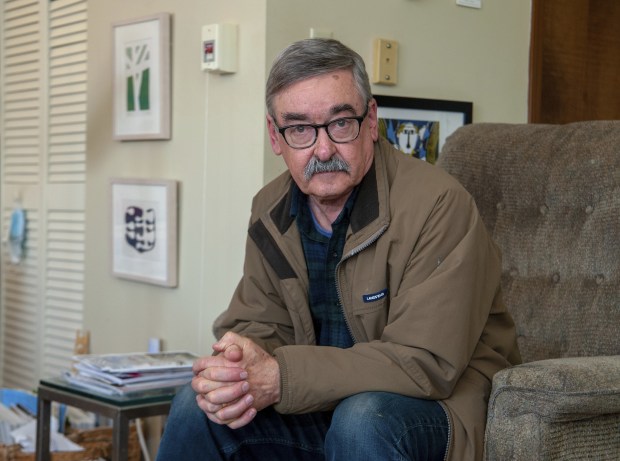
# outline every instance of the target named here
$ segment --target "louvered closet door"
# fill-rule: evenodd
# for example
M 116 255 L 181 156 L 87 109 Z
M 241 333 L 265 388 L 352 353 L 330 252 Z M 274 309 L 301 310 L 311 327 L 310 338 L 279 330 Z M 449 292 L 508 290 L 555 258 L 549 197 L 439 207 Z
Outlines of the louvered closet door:
M 10 264 L 5 247 L 2 253 L 1 337 L 2 353 L 1 367 L 3 386 L 33 388 L 41 377 L 52 376 L 70 364 L 76 330 L 82 328 L 83 314 L 85 207 L 86 124 L 87 0 L 3 0 L 2 23 L 1 126 L 0 139 L 2 162 L 0 166 L 0 177 L 2 182 L 3 238 L 7 235 L 10 214 L 15 202 L 21 202 L 28 220 L 25 258 L 19 265 Z

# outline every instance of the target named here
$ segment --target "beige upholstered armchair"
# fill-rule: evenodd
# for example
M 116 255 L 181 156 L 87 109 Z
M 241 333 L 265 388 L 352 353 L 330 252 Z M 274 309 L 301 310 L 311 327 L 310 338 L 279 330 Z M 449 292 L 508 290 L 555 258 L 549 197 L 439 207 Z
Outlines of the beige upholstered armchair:
M 474 197 L 487 226 L 503 253 L 502 285 L 505 301 L 515 320 L 520 348 L 524 363 L 495 374 L 488 410 L 485 449 L 486 460 L 620 460 L 620 121 L 598 121 L 558 125 L 475 124 L 460 128 L 447 140 L 438 163 L 459 180 Z

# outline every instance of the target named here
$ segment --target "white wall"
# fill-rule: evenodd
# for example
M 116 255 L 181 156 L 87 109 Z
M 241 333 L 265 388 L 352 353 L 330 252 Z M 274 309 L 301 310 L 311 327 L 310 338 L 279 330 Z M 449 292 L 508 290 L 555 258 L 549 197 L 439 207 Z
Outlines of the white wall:
M 211 341 L 210 326 L 216 314 L 225 308 L 233 288 L 241 273 L 243 247 L 251 197 L 262 182 L 263 158 L 263 105 L 260 95 L 264 86 L 264 1 L 238 0 L 227 2 L 188 0 L 173 2 L 162 0 L 127 1 L 123 0 L 93 1 L 89 1 L 89 73 L 87 217 L 86 327 L 91 330 L 92 350 L 96 352 L 146 350 L 148 337 L 161 337 L 167 349 L 207 350 Z M 111 139 L 111 47 L 110 28 L 113 21 L 151 14 L 157 12 L 172 12 L 172 139 L 168 141 L 117 142 Z M 108 179 L 113 176 L 175 179 L 180 181 L 179 210 L 179 287 L 172 289 L 123 280 L 110 275 L 110 237 Z M 211 75 L 200 70 L 201 26 L 219 22 L 239 23 L 240 72 L 227 76 Z
M 355 49 L 371 64 L 373 38 L 389 38 L 400 42 L 398 86 L 373 86 L 375 94 L 474 101 L 474 121 L 526 122 L 527 116 L 527 85 L 530 1 L 484 1 L 480 11 L 456 6 L 455 0 L 316 0 L 312 2 L 297 0 L 184 0 L 178 3 L 161 0 L 89 0 L 89 73 L 86 289 L 86 327 L 91 329 L 93 352 L 145 350 L 148 337 L 163 337 L 165 348 L 208 352 L 212 340 L 210 326 L 217 314 L 224 309 L 241 273 L 245 235 L 251 197 L 263 182 L 284 169 L 282 161 L 271 153 L 265 133 L 263 98 L 266 74 L 275 53 L 292 41 L 307 37 L 310 26 L 333 31 L 333 36 Z M 120 143 L 111 140 L 110 22 L 158 12 L 173 13 L 172 50 L 173 76 L 173 135 L 170 141 Z M 169 289 L 122 280 L 109 275 L 109 214 L 108 179 L 114 176 L 167 178 L 180 180 L 179 266 L 179 288 Z M 240 25 L 239 73 L 229 76 L 205 75 L 199 68 L 200 26 L 217 22 L 233 22 Z

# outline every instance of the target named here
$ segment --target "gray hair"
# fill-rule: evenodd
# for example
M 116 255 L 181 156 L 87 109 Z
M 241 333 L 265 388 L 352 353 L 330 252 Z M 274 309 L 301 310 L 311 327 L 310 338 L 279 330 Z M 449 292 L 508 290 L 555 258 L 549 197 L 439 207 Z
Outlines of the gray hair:
M 344 69 L 352 70 L 356 88 L 366 104 L 371 101 L 372 95 L 369 81 L 364 62 L 360 55 L 337 40 L 321 38 L 313 38 L 299 41 L 292 44 L 281 52 L 274 60 L 266 85 L 266 104 L 268 113 L 275 118 L 273 103 L 274 97 L 282 90 L 292 84 L 305 79 Z

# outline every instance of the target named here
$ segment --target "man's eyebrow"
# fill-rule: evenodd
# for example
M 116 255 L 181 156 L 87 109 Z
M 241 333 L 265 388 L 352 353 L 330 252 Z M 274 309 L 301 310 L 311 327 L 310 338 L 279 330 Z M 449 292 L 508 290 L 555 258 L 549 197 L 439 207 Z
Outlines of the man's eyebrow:
M 308 120 L 308 116 L 306 114 L 293 112 L 286 112 L 282 114 L 281 115 L 284 122 L 301 121 L 306 121 Z
M 309 116 L 307 114 L 294 112 L 286 112 L 281 115 L 284 122 L 307 121 L 309 120 Z M 347 103 L 343 103 L 334 106 L 330 108 L 329 112 L 330 116 L 336 115 L 340 114 L 344 112 L 356 113 L 355 109 L 352 105 Z
M 343 103 L 332 107 L 330 111 L 331 115 L 336 115 L 341 113 L 344 112 L 349 112 L 353 114 L 357 113 L 356 112 L 355 109 L 352 105 L 347 103 Z

